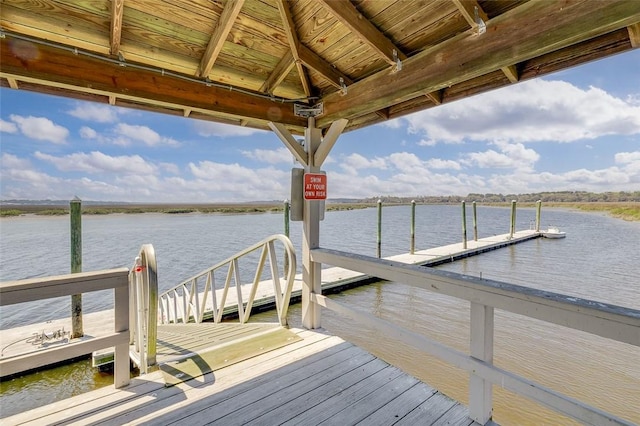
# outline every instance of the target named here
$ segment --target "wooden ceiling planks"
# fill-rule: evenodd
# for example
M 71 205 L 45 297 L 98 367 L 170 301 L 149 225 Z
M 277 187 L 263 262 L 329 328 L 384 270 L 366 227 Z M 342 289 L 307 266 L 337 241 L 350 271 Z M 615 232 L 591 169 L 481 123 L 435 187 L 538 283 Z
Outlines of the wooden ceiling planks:
M 315 103 L 319 95 L 325 104 L 325 113 L 316 123 L 327 128 L 335 118 L 350 118 L 349 130 L 434 106 L 634 48 L 640 44 L 640 3 L 635 0 L 614 0 L 599 2 L 584 0 L 549 1 L 501 0 L 158 0 L 2 0 L 0 25 L 8 40 L 1 41 L 0 86 L 61 95 L 197 118 L 264 128 L 269 120 L 281 121 L 292 131 L 301 133 L 306 120 L 293 116 L 290 100 Z M 101 60 L 71 53 L 68 48 L 86 51 L 104 58 L 102 69 L 94 76 L 85 71 L 97 67 Z M 474 36 L 476 7 L 480 17 L 487 20 L 487 34 Z M 402 71 L 395 72 L 394 48 L 402 62 Z M 37 39 L 65 46 L 68 50 L 42 45 Z M 164 74 L 165 70 L 196 79 L 191 81 Z M 120 53 L 124 59 L 123 68 L 105 61 L 118 59 Z M 64 58 L 71 58 L 70 66 L 57 70 Z M 234 89 L 268 95 L 263 99 Z M 12 39 L 13 34 L 29 37 L 36 41 Z M 207 87 L 206 81 L 230 87 Z M 30 54 L 49 64 L 34 63 Z M 134 65 L 152 68 L 148 72 Z

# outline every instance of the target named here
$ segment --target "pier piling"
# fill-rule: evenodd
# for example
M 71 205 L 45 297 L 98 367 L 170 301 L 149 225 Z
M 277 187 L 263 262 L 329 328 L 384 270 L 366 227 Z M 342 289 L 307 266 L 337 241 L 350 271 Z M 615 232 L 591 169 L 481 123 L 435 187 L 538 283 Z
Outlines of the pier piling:
M 466 212 L 466 202 L 464 201 L 463 200 L 461 204 L 462 208 L 462 233 L 463 245 L 463 249 L 467 249 L 467 233 Z
M 536 229 L 535 227 L 536 232 L 540 232 L 540 228 L 541 210 L 541 200 L 538 200 L 536 203 Z
M 510 231 L 509 238 L 512 239 L 515 232 L 516 216 L 516 200 L 512 200 L 511 205 L 511 210 Z
M 474 201 L 472 202 L 473 212 L 473 223 L 474 237 L 474 241 L 478 242 L 478 237 L 477 220 L 477 216 L 476 201 Z
M 415 252 L 415 212 L 416 204 L 415 200 L 411 200 L 411 215 L 410 236 L 410 254 L 414 254 Z
M 81 209 L 82 201 L 76 196 L 70 203 L 70 208 L 71 264 L 71 273 L 78 273 L 82 272 L 82 224 Z M 82 294 L 72 295 L 71 306 L 72 330 L 71 338 L 78 338 L 83 336 L 82 305 Z
M 377 257 L 381 259 L 381 253 L 382 231 L 382 201 L 380 198 L 377 202 L 377 213 L 378 211 L 377 218 Z

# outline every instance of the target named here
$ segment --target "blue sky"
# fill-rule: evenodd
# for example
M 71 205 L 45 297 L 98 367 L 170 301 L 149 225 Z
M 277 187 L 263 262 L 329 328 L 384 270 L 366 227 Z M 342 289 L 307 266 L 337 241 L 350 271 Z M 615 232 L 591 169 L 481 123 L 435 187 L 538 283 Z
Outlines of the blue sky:
M 545 191 L 577 190 L 594 191 L 640 191 L 640 51 L 636 50 L 529 81 L 341 135 L 323 168 L 328 174 L 328 198 L 356 198 L 385 195 L 412 196 L 427 195 L 465 195 L 469 193 L 525 193 Z M 70 199 L 77 195 L 84 200 L 142 202 L 190 202 L 195 203 L 281 200 L 289 197 L 289 176 L 295 160 L 273 133 L 145 112 L 3 88 L 0 92 L 0 138 L 1 168 L 0 199 Z

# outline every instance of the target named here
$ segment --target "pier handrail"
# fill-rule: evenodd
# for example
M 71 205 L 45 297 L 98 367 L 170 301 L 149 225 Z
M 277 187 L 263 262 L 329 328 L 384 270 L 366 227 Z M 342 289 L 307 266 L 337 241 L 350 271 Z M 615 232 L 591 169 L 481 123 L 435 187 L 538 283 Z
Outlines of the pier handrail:
M 266 238 L 188 279 L 160 295 L 160 313 L 159 320 L 161 324 L 193 321 L 197 323 L 203 322 L 205 310 L 207 306 L 207 296 L 211 296 L 212 318 L 216 323 L 221 321 L 224 311 L 229 290 L 233 281 L 236 287 L 238 316 L 241 323 L 248 322 L 262 272 L 268 256 L 270 265 L 275 301 L 279 322 L 282 326 L 287 324 L 287 313 L 297 268 L 295 250 L 289 238 L 284 235 L 278 234 Z M 247 302 L 243 302 L 242 283 L 240 278 L 239 259 L 262 248 Z M 285 255 L 285 274 L 284 293 L 281 284 L 275 247 L 276 240 L 283 244 Z M 228 268 L 226 278 L 221 297 L 219 302 L 216 292 L 214 272 L 224 267 Z M 199 289 L 200 282 L 203 277 L 205 282 L 203 291 Z
M 407 344 L 437 357 L 457 367 L 470 372 L 469 406 L 471 418 L 484 425 L 492 418 L 492 384 L 496 384 L 586 424 L 608 424 L 631 425 L 632 423 L 493 365 L 494 308 L 496 308 L 608 338 L 640 347 L 640 310 L 632 309 L 531 288 L 381 259 L 328 249 L 319 248 L 310 250 L 311 261 L 336 266 L 469 301 L 471 306 L 470 337 L 470 356 L 417 333 L 402 328 L 368 313 L 361 312 L 317 293 L 309 294 L 311 302 L 387 333 Z
M 71 274 L 6 282 L 0 283 L 0 307 L 9 305 L 77 294 L 112 289 L 114 290 L 114 333 L 71 342 L 65 345 L 15 356 L 0 360 L 0 370 L 4 377 L 46 365 L 82 356 L 101 349 L 115 347 L 114 387 L 119 388 L 129 384 L 129 311 L 128 268 L 115 269 Z
M 148 367 L 156 364 L 158 297 L 157 265 L 154 247 L 150 244 L 143 244 L 128 275 L 130 296 L 129 321 L 133 325 L 130 337 L 130 355 L 143 374 L 148 373 Z

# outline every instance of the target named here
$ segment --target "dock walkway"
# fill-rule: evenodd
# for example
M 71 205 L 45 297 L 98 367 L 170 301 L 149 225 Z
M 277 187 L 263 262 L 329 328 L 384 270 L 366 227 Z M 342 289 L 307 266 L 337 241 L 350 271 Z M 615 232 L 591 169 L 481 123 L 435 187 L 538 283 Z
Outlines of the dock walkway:
M 131 384 L 121 390 L 108 387 L 2 419 L 4 425 L 76 424 L 109 425 L 134 424 L 181 424 L 200 425 L 204 424 L 245 425 L 253 424 L 328 425 L 374 424 L 385 425 L 470 425 L 475 423 L 469 419 L 467 408 L 425 384 L 361 349 L 321 330 L 308 330 L 294 329 L 299 341 L 172 386 L 166 386 L 162 371 L 158 371 L 132 379 Z

